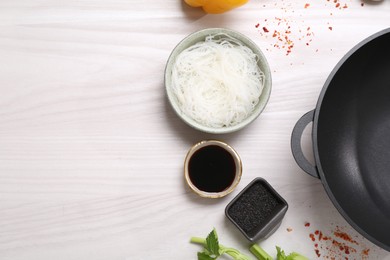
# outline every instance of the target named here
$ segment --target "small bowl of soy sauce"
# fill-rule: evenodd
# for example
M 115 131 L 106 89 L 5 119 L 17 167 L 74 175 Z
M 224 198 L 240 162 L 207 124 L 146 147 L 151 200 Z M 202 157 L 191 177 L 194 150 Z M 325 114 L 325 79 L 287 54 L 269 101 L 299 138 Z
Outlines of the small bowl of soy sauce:
M 189 187 L 197 194 L 202 197 L 211 198 L 220 198 L 225 196 L 232 192 L 238 184 L 242 175 L 242 162 L 237 152 L 230 146 L 222 141 L 214 140 L 206 140 L 198 143 L 191 147 L 186 156 L 184 166 L 184 171 L 185 179 Z

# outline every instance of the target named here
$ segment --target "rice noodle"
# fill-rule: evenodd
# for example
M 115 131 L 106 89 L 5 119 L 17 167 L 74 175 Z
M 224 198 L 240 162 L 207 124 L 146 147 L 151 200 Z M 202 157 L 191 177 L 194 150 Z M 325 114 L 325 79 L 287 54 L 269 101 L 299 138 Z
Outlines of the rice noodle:
M 199 42 L 181 52 L 177 57 L 172 70 L 172 89 L 180 105 L 182 112 L 204 126 L 217 128 L 233 126 L 241 122 L 251 114 L 258 103 L 264 84 L 264 74 L 257 65 L 258 57 L 253 51 L 238 40 L 225 34 L 217 34 L 207 36 L 204 41 Z

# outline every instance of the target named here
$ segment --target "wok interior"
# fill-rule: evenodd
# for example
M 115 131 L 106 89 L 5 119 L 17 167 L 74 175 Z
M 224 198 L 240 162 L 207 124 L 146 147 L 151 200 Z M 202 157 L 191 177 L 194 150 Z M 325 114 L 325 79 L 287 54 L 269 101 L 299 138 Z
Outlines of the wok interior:
M 372 241 L 390 251 L 390 177 L 390 31 L 370 41 L 353 53 L 343 64 L 333 76 L 324 95 L 319 109 L 317 129 L 317 140 L 318 158 L 321 178 L 328 193 L 336 206 L 351 225 Z

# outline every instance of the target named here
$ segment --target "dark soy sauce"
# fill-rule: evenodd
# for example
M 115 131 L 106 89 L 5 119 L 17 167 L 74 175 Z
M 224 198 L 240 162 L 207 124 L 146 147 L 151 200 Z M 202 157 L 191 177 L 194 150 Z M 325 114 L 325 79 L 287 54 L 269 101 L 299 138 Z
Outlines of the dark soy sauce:
M 253 236 L 267 223 L 267 221 L 272 215 L 281 210 L 283 203 L 272 193 L 270 189 L 266 187 L 263 183 L 258 181 L 249 187 L 232 205 L 229 209 L 229 213 L 234 221 L 245 231 L 248 235 Z
M 232 185 L 235 178 L 236 168 L 234 157 L 222 147 L 215 145 L 210 145 L 201 148 L 193 154 L 189 162 L 188 169 L 191 182 L 200 190 L 207 192 L 220 192 L 225 190 Z

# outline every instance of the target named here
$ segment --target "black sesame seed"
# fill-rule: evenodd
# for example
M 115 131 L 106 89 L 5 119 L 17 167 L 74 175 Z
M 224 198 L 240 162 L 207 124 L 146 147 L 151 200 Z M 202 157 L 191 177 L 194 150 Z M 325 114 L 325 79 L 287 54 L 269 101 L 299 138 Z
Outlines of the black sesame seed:
M 231 206 L 228 211 L 233 221 L 235 221 L 237 224 L 245 232 L 250 236 L 252 236 L 258 232 L 267 222 L 269 218 L 283 207 L 283 202 L 278 198 L 266 187 L 260 182 L 255 182 L 252 186 L 247 189 Z

